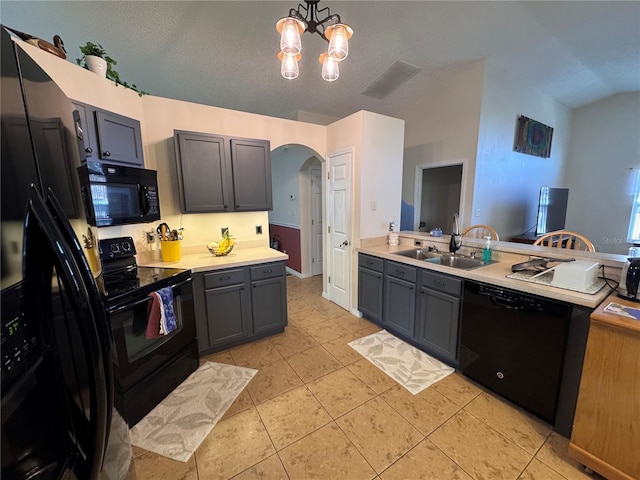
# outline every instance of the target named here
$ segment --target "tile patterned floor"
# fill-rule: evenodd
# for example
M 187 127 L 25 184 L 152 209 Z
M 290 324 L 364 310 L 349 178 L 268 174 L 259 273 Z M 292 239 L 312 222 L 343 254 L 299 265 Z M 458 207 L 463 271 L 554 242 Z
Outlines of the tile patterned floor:
M 284 333 L 202 358 L 208 360 L 259 369 L 257 374 L 187 463 L 177 462 L 134 447 L 134 460 L 128 480 L 244 480 L 257 479 L 280 480 L 317 479 L 328 480 L 507 479 L 532 480 L 593 479 L 602 477 L 585 474 L 578 464 L 567 456 L 568 440 L 552 431 L 549 425 L 483 389 L 458 373 L 452 374 L 414 397 L 349 347 L 348 342 L 379 330 L 374 324 L 353 316 L 321 297 L 322 281 L 320 276 L 303 280 L 289 275 L 287 279 L 289 324 Z

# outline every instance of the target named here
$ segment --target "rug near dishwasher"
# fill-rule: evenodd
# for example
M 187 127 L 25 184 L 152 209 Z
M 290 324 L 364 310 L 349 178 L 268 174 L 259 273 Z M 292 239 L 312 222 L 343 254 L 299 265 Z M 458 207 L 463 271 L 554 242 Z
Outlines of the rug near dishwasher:
M 369 361 L 396 381 L 414 395 L 420 392 L 455 371 L 454 369 L 391 334 L 384 329 L 375 333 L 353 341 L 348 344 Z
M 249 382 L 258 371 L 253 369 L 211 362 L 205 362 L 135 426 L 131 430 L 131 443 L 136 446 L 185 463 L 191 456 Z

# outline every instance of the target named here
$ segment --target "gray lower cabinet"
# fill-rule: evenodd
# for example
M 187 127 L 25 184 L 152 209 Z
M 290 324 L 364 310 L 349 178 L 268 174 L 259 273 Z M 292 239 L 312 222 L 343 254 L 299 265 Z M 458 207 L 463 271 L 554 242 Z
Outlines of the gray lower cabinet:
M 272 209 L 271 163 L 270 162 L 270 142 L 266 140 L 232 138 L 220 135 L 176 130 L 174 136 L 178 181 L 181 209 L 183 213 L 223 212 L 228 211 L 263 211 Z
M 111 112 L 73 100 L 72 102 L 79 115 L 81 125 L 82 139 L 84 146 L 84 156 L 86 161 L 101 161 L 109 163 L 140 168 L 144 168 L 144 162 L 141 133 L 141 126 L 138 120 Z
M 253 333 L 258 334 L 285 327 L 287 323 L 287 309 L 285 265 L 281 263 L 269 264 L 251 267 L 251 290 L 253 321 Z
M 420 289 L 417 301 L 417 306 L 415 332 L 415 340 L 427 352 L 448 363 L 457 365 L 458 357 L 458 338 L 462 284 L 462 279 L 448 275 L 426 270 L 421 270 Z
M 416 268 L 414 267 L 391 261 L 385 261 L 385 268 L 383 325 L 388 325 L 391 330 L 396 332 L 409 338 L 413 337 L 414 331 L 415 308 L 416 296 Z
M 219 270 L 196 274 L 194 278 L 194 297 L 199 353 L 205 354 L 247 342 L 257 338 L 282 331 L 287 323 L 286 288 L 285 265 L 283 261 L 264 264 Z
M 360 253 L 358 257 L 358 310 L 367 318 L 378 322 L 382 322 L 383 309 L 384 261 L 379 258 Z

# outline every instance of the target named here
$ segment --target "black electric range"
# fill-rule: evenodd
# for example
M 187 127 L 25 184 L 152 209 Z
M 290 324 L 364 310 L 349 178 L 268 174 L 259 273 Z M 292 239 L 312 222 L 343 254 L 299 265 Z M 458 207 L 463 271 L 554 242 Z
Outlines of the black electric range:
M 137 266 L 135 258 L 135 247 L 131 236 L 111 239 L 100 240 L 99 248 L 102 271 L 97 282 L 108 316 L 111 328 L 114 357 L 114 392 L 115 404 L 130 427 L 137 423 L 199 366 L 191 270 Z M 172 299 L 171 311 L 175 318 L 176 328 L 167 333 L 158 332 L 159 325 L 152 322 L 152 306 L 157 302 L 151 292 L 170 288 Z

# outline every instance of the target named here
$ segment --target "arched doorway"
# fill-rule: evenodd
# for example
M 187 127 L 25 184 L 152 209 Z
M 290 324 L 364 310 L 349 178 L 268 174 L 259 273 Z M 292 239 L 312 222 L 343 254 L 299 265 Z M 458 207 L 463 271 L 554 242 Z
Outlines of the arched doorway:
M 319 274 L 323 272 L 322 243 L 324 217 L 323 208 L 323 177 L 324 163 L 320 155 L 311 148 L 297 144 L 288 144 L 274 149 L 271 154 L 273 202 L 273 210 L 269 212 L 269 225 L 271 238 L 277 237 L 279 241 L 279 249 L 286 252 L 290 257 L 287 263 L 287 273 L 304 278 Z

